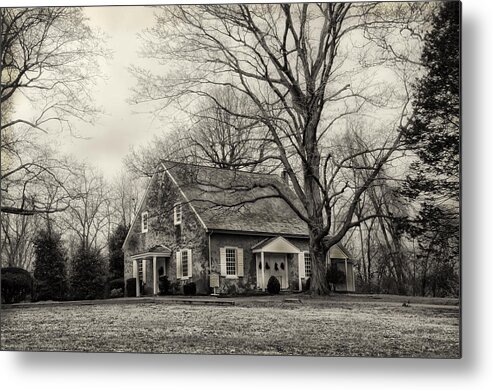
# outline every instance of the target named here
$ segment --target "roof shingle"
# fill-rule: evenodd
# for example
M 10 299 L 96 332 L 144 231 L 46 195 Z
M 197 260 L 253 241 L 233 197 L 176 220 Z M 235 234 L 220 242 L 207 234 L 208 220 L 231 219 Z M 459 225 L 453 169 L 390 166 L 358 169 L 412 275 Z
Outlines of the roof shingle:
M 281 178 L 275 175 L 263 174 L 229 170 L 168 161 L 163 161 L 163 164 L 203 220 L 208 229 L 216 230 L 235 231 L 281 235 L 307 236 L 308 232 L 307 224 L 297 215 L 279 194 L 279 192 L 299 207 L 299 202 L 290 188 Z

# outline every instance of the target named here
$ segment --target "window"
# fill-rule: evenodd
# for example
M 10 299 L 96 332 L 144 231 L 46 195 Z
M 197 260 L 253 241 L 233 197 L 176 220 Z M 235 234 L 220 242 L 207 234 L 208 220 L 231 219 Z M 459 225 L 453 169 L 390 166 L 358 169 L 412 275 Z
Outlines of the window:
M 141 219 L 142 233 L 144 233 L 148 231 L 148 212 L 143 212 L 141 216 Z
M 189 272 L 188 267 L 189 261 L 188 254 L 189 256 L 188 250 L 182 250 L 181 253 L 181 257 L 182 273 L 182 277 L 186 278 L 186 277 L 190 276 L 188 274 Z
M 177 279 L 187 279 L 192 277 L 192 249 L 183 249 L 176 252 L 176 275 Z
M 242 248 L 234 247 L 220 247 L 220 262 L 221 276 L 228 278 L 233 278 L 244 277 L 244 254 Z
M 310 277 L 312 272 L 311 261 L 310 253 L 308 252 L 304 252 L 305 271 L 305 274 L 306 278 Z
M 236 248 L 226 248 L 226 275 L 236 275 L 237 252 Z
M 182 204 L 178 202 L 174 204 L 174 224 L 176 225 L 180 225 L 182 221 Z

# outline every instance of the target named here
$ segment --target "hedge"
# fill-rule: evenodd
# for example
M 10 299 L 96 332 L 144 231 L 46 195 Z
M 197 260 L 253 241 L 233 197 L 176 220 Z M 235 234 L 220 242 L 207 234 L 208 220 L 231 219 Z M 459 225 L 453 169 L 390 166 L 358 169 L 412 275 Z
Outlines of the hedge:
M 2 301 L 8 304 L 13 303 L 17 303 L 26 300 L 27 296 L 32 294 L 32 290 L 33 280 L 29 272 L 21 268 L 12 267 L 1 268 L 1 287 Z

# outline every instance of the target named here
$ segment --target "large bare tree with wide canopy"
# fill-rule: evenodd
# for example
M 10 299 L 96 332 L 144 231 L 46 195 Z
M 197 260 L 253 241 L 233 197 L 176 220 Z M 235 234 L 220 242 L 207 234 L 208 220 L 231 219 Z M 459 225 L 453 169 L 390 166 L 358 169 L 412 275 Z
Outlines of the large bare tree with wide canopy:
M 171 104 L 188 110 L 201 100 L 208 99 L 227 113 L 260 123 L 267 131 L 266 141 L 275 147 L 276 153 L 272 156 L 287 174 L 299 202 L 286 201 L 308 226 L 313 270 L 311 288 L 316 293 L 323 294 L 329 291 L 326 279 L 326 256 L 330 247 L 341 240 L 350 229 L 375 215 L 355 215 L 359 200 L 364 192 L 371 187 L 380 170 L 390 162 L 401 144 L 401 134 L 408 124 L 409 85 L 419 64 L 420 25 L 426 15 L 426 5 L 390 3 L 305 3 L 301 4 L 223 5 L 176 6 L 159 8 L 156 12 L 156 25 L 143 34 L 143 53 L 163 66 L 161 73 L 153 73 L 147 69 L 133 68 L 133 72 L 139 81 L 134 94 L 135 102 L 153 105 L 161 113 Z M 341 134 L 356 120 L 366 131 L 367 138 L 363 148 L 349 148 L 340 144 Z M 243 109 L 237 111 L 217 98 L 217 91 L 222 88 L 248 100 L 251 110 Z M 354 168 L 366 172 L 357 183 L 350 179 Z M 353 164 L 361 154 L 365 156 L 366 165 Z M 336 202 L 338 219 L 334 221 Z
M 1 58 L 0 110 L 1 152 L 2 212 L 21 215 L 45 214 L 65 209 L 70 196 L 65 185 L 71 173 L 70 164 L 61 160 L 56 154 L 49 136 L 62 132 L 77 134 L 74 124 L 78 121 L 93 123 L 99 111 L 92 96 L 95 80 L 100 77 L 99 60 L 110 53 L 103 48 L 102 35 L 90 26 L 82 8 L 72 7 L 33 7 L 27 8 L 0 8 Z M 58 194 L 53 198 L 53 188 L 57 188 Z

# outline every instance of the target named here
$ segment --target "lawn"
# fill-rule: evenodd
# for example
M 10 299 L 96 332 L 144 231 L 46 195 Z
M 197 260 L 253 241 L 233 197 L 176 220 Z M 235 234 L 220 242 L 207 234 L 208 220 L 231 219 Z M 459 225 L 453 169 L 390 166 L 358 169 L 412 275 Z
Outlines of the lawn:
M 2 310 L 2 321 L 1 350 L 86 351 L 227 354 L 348 356 L 417 357 L 458 358 L 460 354 L 459 341 L 459 311 L 457 306 L 445 306 L 417 304 L 406 308 L 397 302 L 357 302 L 343 300 L 338 302 L 325 305 L 319 303 L 298 305 L 284 303 L 242 304 L 228 307 L 216 306 L 188 306 L 169 302 L 91 305 L 87 306 L 71 305 Z

